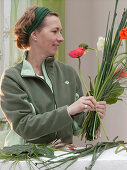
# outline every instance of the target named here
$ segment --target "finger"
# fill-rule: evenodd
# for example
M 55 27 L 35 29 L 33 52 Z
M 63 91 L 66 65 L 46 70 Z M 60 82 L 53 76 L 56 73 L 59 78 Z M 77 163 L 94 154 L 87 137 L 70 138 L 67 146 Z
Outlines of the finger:
M 97 103 L 93 96 L 82 96 L 81 99 L 84 100 L 89 100 L 94 104 L 96 104 Z
M 96 106 L 97 102 L 93 96 L 89 96 L 85 97 L 85 99 L 91 101 L 94 106 Z
M 104 114 L 103 114 L 100 112 L 98 112 L 102 120 L 104 118 Z
M 96 109 L 98 110 L 99 109 L 106 110 L 106 107 L 103 105 L 96 105 Z
M 85 104 L 81 104 L 83 105 L 81 106 L 83 109 L 83 111 L 89 110 L 93 110 L 92 109 L 89 105 Z
M 96 103 L 98 104 L 96 105 L 101 105 L 106 106 L 106 102 L 104 101 L 100 101 Z
M 87 105 L 87 109 L 91 110 L 95 110 L 95 106 L 93 104 L 90 100 L 87 100 L 83 101 L 84 106 Z
M 97 112 L 102 114 L 105 115 L 106 111 L 105 109 L 97 109 Z
M 82 98 L 81 96 L 81 102 L 87 105 L 88 105 L 90 110 L 93 109 L 91 110 L 95 109 L 97 101 L 96 103 L 96 101 L 93 96 L 89 96 L 87 97 L 83 96 Z
M 85 104 L 84 107 L 85 108 L 84 111 L 87 110 L 93 111 L 94 109 L 90 107 L 92 106 L 88 105 Z
M 106 110 L 104 109 L 97 109 L 97 112 L 102 114 L 103 116 L 104 117 L 106 113 Z
M 96 108 L 106 109 L 106 102 L 104 101 L 99 101 L 101 102 L 97 102 Z

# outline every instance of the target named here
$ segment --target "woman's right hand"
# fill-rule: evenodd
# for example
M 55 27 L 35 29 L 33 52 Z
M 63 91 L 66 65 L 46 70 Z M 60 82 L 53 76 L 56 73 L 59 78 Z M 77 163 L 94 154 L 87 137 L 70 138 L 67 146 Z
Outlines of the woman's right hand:
M 79 98 L 79 99 L 69 106 L 67 108 L 68 113 L 72 116 L 73 115 L 75 115 L 86 110 L 87 109 L 91 111 L 94 111 L 96 107 L 97 103 L 97 102 L 94 98 L 93 96 L 89 96 L 85 97 L 87 96 L 83 96 Z

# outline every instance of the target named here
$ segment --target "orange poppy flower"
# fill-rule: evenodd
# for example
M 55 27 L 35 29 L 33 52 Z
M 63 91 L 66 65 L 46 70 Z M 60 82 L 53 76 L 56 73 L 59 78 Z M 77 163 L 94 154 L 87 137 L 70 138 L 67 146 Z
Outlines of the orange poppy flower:
M 119 32 L 120 39 L 127 39 L 127 27 L 123 29 Z

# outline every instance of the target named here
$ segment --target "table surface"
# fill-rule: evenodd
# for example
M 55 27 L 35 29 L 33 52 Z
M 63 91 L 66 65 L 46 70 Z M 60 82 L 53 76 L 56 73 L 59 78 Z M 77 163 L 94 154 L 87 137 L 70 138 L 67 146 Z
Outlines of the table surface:
M 127 170 L 127 152 L 125 150 L 120 152 L 117 154 L 115 154 L 115 152 L 116 148 L 112 148 L 107 150 L 99 157 L 95 163 L 94 168 L 93 166 L 92 170 Z M 85 167 L 88 167 L 91 161 L 92 155 L 91 155 L 84 157 L 80 158 L 73 164 L 67 169 L 69 170 L 85 170 Z M 19 161 L 19 165 L 16 165 L 15 169 L 18 170 L 29 170 L 28 166 L 30 166 L 25 161 L 21 161 L 20 163 Z M 9 170 L 10 166 L 11 168 L 12 162 L 10 161 L 8 162 L 3 164 L 1 159 L 0 162 L 0 170 L 5 170 L 3 169 Z M 56 170 L 63 170 L 67 167 L 68 163 L 65 164 L 57 168 L 54 169 Z M 56 151 L 55 154 L 57 157 L 65 152 L 60 151 Z M 39 169 L 33 165 L 34 169 L 37 170 Z M 42 160 L 46 160 L 48 158 L 42 158 Z M 34 163 L 38 162 L 35 159 Z M 46 168 L 41 168 L 41 170 L 43 170 Z M 13 166 L 12 170 L 15 168 Z

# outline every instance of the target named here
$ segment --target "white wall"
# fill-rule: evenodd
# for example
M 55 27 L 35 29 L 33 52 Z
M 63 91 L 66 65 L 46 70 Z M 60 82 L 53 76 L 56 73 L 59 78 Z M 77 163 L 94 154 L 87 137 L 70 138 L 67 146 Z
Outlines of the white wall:
M 66 63 L 72 65 L 77 71 L 78 73 L 78 60 L 76 59 L 71 59 L 68 55 L 69 51 L 73 50 L 73 49 L 77 48 L 80 43 L 86 43 L 91 47 L 96 48 L 96 46 L 97 40 L 99 36 L 105 36 L 105 34 L 107 19 L 109 11 L 110 9 L 111 15 L 110 20 L 112 19 L 115 2 L 115 0 L 66 0 L 66 38 L 65 36 L 66 44 Z M 103 121 L 105 127 L 107 132 L 110 139 L 111 140 L 118 135 L 120 140 L 121 139 L 127 140 L 127 131 L 126 133 L 127 125 L 127 100 L 123 101 L 125 102 L 119 102 L 116 104 L 107 107 L 106 115 Z M 97 62 L 96 57 L 94 52 L 89 52 L 84 56 L 82 58 L 82 72 L 84 77 L 87 82 L 87 85 L 89 85 L 88 75 L 91 75 L 92 78 L 94 78 L 97 72 Z M 118 26 L 119 21 L 121 17 L 121 14 L 124 8 L 127 7 L 127 0 L 119 0 L 118 9 L 117 11 L 118 15 L 116 21 L 116 26 Z M 79 138 L 74 138 L 74 143 L 77 145 L 84 145 L 84 141 L 81 142 Z M 98 140 L 106 140 L 102 130 L 102 137 Z M 101 53 L 99 53 L 100 57 L 101 59 Z M 85 88 L 84 91 L 85 93 Z

